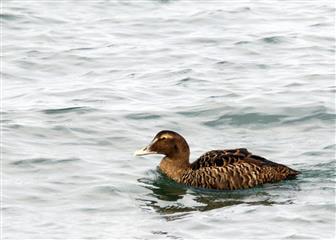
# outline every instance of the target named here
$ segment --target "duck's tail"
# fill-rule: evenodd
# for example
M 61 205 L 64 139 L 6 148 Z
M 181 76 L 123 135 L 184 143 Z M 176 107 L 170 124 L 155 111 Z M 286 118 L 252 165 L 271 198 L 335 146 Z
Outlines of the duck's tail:
M 301 174 L 301 172 L 293 169 L 289 168 L 289 170 L 288 174 L 286 178 L 287 179 L 291 180 L 292 179 L 296 179 L 297 175 Z

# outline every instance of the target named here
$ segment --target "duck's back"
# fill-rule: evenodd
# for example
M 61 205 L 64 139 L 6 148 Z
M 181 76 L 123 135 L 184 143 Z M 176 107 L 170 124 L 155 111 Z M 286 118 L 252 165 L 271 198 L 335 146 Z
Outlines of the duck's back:
M 216 150 L 210 151 L 204 154 L 191 164 L 191 169 L 185 172 L 181 179 L 181 182 L 192 186 L 199 187 L 217 189 L 236 189 L 252 187 L 266 183 L 275 182 L 286 179 L 294 178 L 299 172 L 281 164 L 276 163 L 251 153 L 244 148 L 238 148 L 240 149 L 220 150 Z

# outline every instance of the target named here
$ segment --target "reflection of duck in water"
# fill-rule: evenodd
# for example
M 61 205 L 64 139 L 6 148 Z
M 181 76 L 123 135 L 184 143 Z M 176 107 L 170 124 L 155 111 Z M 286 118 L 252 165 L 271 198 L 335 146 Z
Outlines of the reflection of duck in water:
M 268 187 L 266 192 L 264 188 L 258 188 L 230 191 L 207 190 L 199 188 L 188 188 L 169 179 L 159 171 L 151 170 L 147 172 L 151 176 L 148 178 L 141 178 L 137 180 L 145 187 L 151 191 L 136 199 L 142 203 L 141 207 L 145 209 L 153 209 L 164 216 L 168 220 L 173 220 L 178 219 L 194 211 L 207 211 L 219 208 L 233 206 L 242 204 L 254 206 L 255 205 L 260 205 L 269 206 L 275 204 L 288 204 L 292 202 L 290 199 L 278 198 L 277 195 L 272 195 L 272 190 L 278 190 L 278 187 L 284 187 L 288 190 L 288 185 L 282 186 L 273 185 Z
M 272 162 L 264 158 L 252 154 L 243 148 L 228 150 L 215 150 L 205 153 L 194 162 L 190 164 L 189 159 L 190 152 L 189 147 L 186 141 L 182 136 L 175 132 L 166 130 L 158 133 L 148 146 L 135 152 L 136 156 L 151 154 L 161 154 L 165 155 L 160 164 L 161 171 L 176 182 L 185 184 L 189 186 L 225 190 L 223 189 L 231 190 L 252 187 L 266 183 L 275 182 L 287 179 L 293 179 L 299 172 L 280 164 Z

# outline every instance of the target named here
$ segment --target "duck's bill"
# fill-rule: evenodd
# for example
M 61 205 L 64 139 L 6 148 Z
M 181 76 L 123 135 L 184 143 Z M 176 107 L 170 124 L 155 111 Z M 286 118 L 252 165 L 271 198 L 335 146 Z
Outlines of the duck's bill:
M 149 147 L 145 147 L 143 148 L 138 150 L 134 152 L 134 156 L 140 156 L 152 154 L 157 154 L 157 152 L 153 151 L 151 151 L 147 148 Z

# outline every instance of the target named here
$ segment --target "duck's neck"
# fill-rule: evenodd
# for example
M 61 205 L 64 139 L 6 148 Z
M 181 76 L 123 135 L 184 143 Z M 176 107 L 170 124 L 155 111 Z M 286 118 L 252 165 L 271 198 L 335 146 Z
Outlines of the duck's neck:
M 177 159 L 166 157 L 165 157 L 161 160 L 160 165 L 160 170 L 170 178 L 178 182 L 182 181 L 181 180 L 181 178 L 184 172 L 190 168 L 189 158 Z

